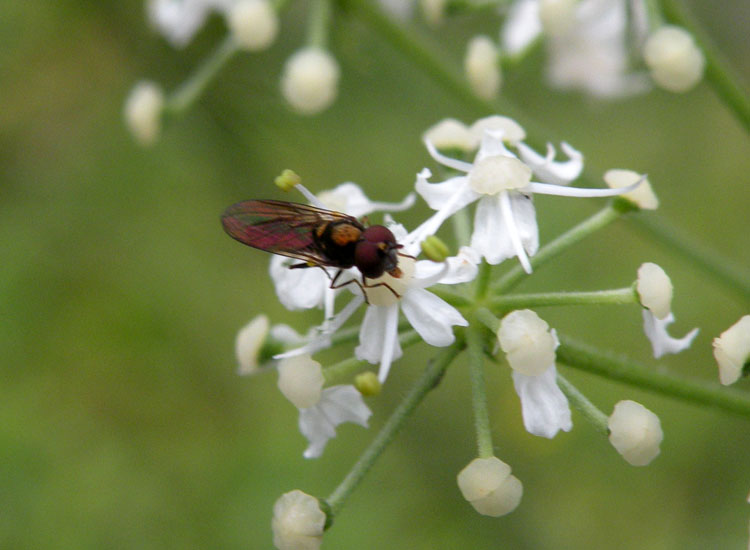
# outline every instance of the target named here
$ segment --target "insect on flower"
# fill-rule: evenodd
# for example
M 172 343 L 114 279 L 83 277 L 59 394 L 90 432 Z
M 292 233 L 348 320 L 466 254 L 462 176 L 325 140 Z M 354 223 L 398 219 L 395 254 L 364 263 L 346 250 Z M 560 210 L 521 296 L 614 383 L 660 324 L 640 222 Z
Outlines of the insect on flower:
M 339 268 L 331 280 L 330 288 L 340 288 L 353 282 L 361 288 L 367 301 L 366 289 L 385 285 L 397 298 L 401 297 L 386 283 L 367 284 L 366 279 L 374 279 L 386 273 L 397 279 L 401 274 L 398 264 L 398 249 L 402 248 L 388 228 L 378 225 L 366 227 L 356 218 L 337 212 L 302 204 L 271 200 L 248 200 L 229 206 L 222 216 L 222 223 L 225 230 L 231 237 L 246 245 L 268 252 L 302 260 L 303 263 L 291 265 L 290 268 L 327 267 Z M 343 270 L 355 266 L 363 276 L 363 282 L 353 279 L 337 284 Z

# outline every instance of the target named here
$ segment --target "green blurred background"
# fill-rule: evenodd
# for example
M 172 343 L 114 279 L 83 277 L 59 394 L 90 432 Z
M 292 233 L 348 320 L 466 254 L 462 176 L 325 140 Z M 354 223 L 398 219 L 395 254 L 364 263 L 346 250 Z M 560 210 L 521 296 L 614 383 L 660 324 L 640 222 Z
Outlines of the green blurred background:
M 217 217 L 226 205 L 250 197 L 282 198 L 270 182 L 283 168 L 294 167 L 314 191 L 355 180 L 374 200 L 400 200 L 429 160 L 419 138 L 424 129 L 447 115 L 471 122 L 479 115 L 453 99 L 354 19 L 338 19 L 331 40 L 342 70 L 339 101 L 314 119 L 296 116 L 282 103 L 277 90 L 282 61 L 304 41 L 304 8 L 296 3 L 283 19 L 282 36 L 269 52 L 235 57 L 190 112 L 169 124 L 154 148 L 136 147 L 121 122 L 122 103 L 135 81 L 151 77 L 173 90 L 225 35 L 223 22 L 215 16 L 187 49 L 175 51 L 147 27 L 142 0 L 111 1 L 6 2 L 0 22 L 0 345 L 3 374 L 0 390 L 0 548 L 271 548 L 271 507 L 280 494 L 295 488 L 324 497 L 337 485 L 434 351 L 417 345 L 394 367 L 385 392 L 374 402 L 370 430 L 345 424 L 320 460 L 306 461 L 295 408 L 276 391 L 273 373 L 249 379 L 236 377 L 232 343 L 237 329 L 261 311 L 302 331 L 320 319 L 320 312 L 289 313 L 278 306 L 267 274 L 268 256 L 242 247 L 223 234 Z M 630 467 L 574 412 L 575 430 L 549 441 L 526 434 L 507 370 L 487 371 L 496 450 L 525 484 L 524 500 L 514 513 L 499 519 L 478 516 L 459 495 L 454 476 L 476 454 L 465 360 L 457 362 L 358 489 L 325 537 L 324 548 L 532 548 L 743 548 L 747 547 L 750 432 L 748 421 L 643 392 L 564 368 L 563 372 L 607 413 L 618 399 L 635 398 L 660 415 L 665 434 L 661 456 L 646 468 Z M 609 104 L 551 91 L 542 83 L 540 55 L 506 78 L 503 94 L 583 152 L 596 171 L 620 166 L 648 173 L 663 205 L 656 214 L 745 269 L 750 267 L 748 240 L 750 149 L 748 138 L 705 84 L 685 96 L 659 92 Z M 702 329 L 691 350 L 658 363 L 676 374 L 715 381 L 710 341 L 748 311 L 748 301 L 656 243 L 626 219 L 605 230 L 534 275 L 522 288 L 587 290 L 626 286 L 644 260 L 662 264 L 675 284 L 676 335 L 700 325 Z M 652 363 L 637 308 L 545 309 L 542 314 L 557 330 Z M 741 75 L 750 75 L 747 1 L 692 4 L 697 16 Z M 539 196 L 537 203 L 542 243 L 599 209 L 602 202 Z M 498 21 L 463 18 L 432 33 L 450 60 L 459 62 L 466 39 L 479 30 L 496 35 Z M 428 211 L 422 202 L 404 221 L 412 226 Z M 322 355 L 327 362 L 345 357 L 352 349 Z

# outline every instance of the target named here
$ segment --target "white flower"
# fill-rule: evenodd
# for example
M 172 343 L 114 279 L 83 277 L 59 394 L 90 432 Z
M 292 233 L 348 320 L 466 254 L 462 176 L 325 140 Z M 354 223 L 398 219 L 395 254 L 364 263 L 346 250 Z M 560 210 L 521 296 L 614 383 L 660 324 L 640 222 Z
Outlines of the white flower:
M 513 371 L 512 375 L 516 391 L 521 401 L 524 425 L 528 432 L 539 436 L 553 438 L 559 430 L 568 431 L 572 429 L 571 413 L 567 399 L 556 383 L 555 350 L 559 344 L 555 331 L 549 329 L 549 325 L 530 310 L 516 310 L 502 318 L 497 334 L 498 340 Z
M 661 267 L 653 263 L 648 262 L 641 265 L 638 270 L 638 274 L 636 288 L 640 298 L 641 305 L 652 312 L 659 319 L 663 319 L 668 316 L 671 311 L 671 304 L 673 293 L 673 286 L 670 279 Z
M 277 35 L 278 27 L 278 17 L 274 8 L 268 0 L 237 0 L 226 13 L 227 24 L 238 44 L 244 49 L 252 51 L 262 50 L 271 45 Z
M 175 47 L 182 48 L 190 42 L 195 34 L 203 25 L 207 17 L 211 11 L 220 11 L 225 12 L 230 9 L 235 0 L 150 0 L 148 4 L 148 16 L 153 26 Z
M 688 348 L 698 333 L 698 328 L 694 329 L 681 339 L 677 339 L 670 336 L 667 331 L 667 327 L 675 320 L 671 310 L 671 303 L 673 291 L 671 280 L 661 267 L 652 263 L 645 263 L 639 268 L 636 287 L 643 310 L 644 331 L 651 342 L 655 359 L 665 354 L 674 354 Z
M 519 505 L 523 491 L 523 487 L 521 481 L 511 474 L 511 467 L 494 456 L 489 458 L 477 458 L 467 465 L 457 476 L 458 485 L 464 497 L 480 514 L 494 517 L 498 517 L 512 512 Z
M 713 353 L 719 367 L 719 376 L 721 384 L 726 385 L 734 383 L 742 376 L 744 368 L 750 359 L 750 315 L 745 315 L 713 341 Z
M 484 127 L 484 134 L 473 164 L 449 158 L 441 154 L 429 140 L 425 141 L 429 153 L 437 162 L 465 174 L 440 183 L 427 182 L 431 174 L 426 168 L 417 177 L 416 190 L 437 213 L 431 220 L 432 225 L 437 225 L 459 210 L 478 200 L 470 245 L 492 265 L 516 255 L 526 271 L 531 272 L 529 257 L 536 253 L 539 242 L 535 211 L 531 197 L 534 193 L 584 197 L 608 197 L 632 191 L 639 183 L 624 189 L 583 189 L 563 186 L 579 175 L 583 167 L 582 155 L 567 144 L 562 145 L 570 160 L 562 162 L 554 162 L 555 148 L 549 147 L 547 155 L 543 157 L 521 142 L 517 143 L 520 159 L 505 147 L 504 128 L 508 125 L 504 122 L 500 128 Z M 531 182 L 532 174 L 545 179 L 547 183 Z M 488 122 L 493 123 L 498 120 L 491 116 Z
M 318 458 L 322 453 L 328 441 L 336 435 L 335 429 L 340 423 L 349 422 L 358 424 L 366 428 L 368 424 L 368 420 L 372 413 L 365 404 L 361 393 L 352 385 L 338 385 L 323 389 L 319 402 L 308 408 L 300 409 L 299 424 L 300 431 L 309 440 L 309 445 L 302 456 L 306 458 Z
M 697 46 L 692 36 L 684 29 L 674 26 L 663 26 L 653 33 L 646 41 L 643 52 L 644 59 L 650 70 L 651 77 L 660 87 L 673 92 L 684 92 L 694 87 L 702 78 L 705 65 L 705 59 L 702 52 Z
M 629 200 L 641 209 L 650 210 L 654 210 L 658 208 L 659 202 L 650 184 L 646 178 L 636 172 L 629 170 L 613 169 L 606 172 L 604 176 L 604 180 L 610 188 L 618 189 L 630 186 L 636 182 L 641 182 L 639 186 L 634 190 L 622 195 L 625 198 Z
M 498 94 L 501 83 L 501 75 L 499 61 L 499 52 L 496 45 L 489 37 L 482 35 L 477 35 L 470 40 L 464 60 L 464 69 L 468 80 L 476 95 L 484 99 L 492 99 Z
M 265 342 L 270 330 L 270 324 L 267 316 L 263 315 L 258 315 L 239 331 L 236 337 L 235 344 L 235 353 L 238 365 L 238 374 L 243 375 L 247 375 L 252 374 L 258 371 L 260 350 Z
M 295 490 L 281 496 L 274 505 L 272 524 L 274 546 L 280 550 L 317 550 L 321 544 L 326 519 L 326 515 L 321 509 L 317 499 L 299 490 Z
M 319 268 L 289 269 L 289 266 L 300 261 L 275 254 L 271 259 L 269 270 L 278 298 L 286 308 L 292 310 L 307 309 L 327 305 L 326 318 L 332 317 L 334 292 L 330 289 L 331 279 L 337 271 L 332 269 L 326 270 Z M 344 213 L 358 218 L 377 211 L 402 211 L 412 206 L 416 198 L 412 192 L 401 203 L 392 203 L 371 201 L 357 184 L 346 182 L 331 190 L 320 192 L 317 197 L 307 195 L 306 190 L 299 185 L 296 188 L 306 194 L 312 203 L 316 206 Z
M 161 117 L 164 104 L 164 93 L 158 85 L 149 81 L 143 81 L 136 84 L 130 93 L 125 103 L 124 114 L 126 124 L 138 143 L 144 146 L 152 145 L 158 136 L 161 128 Z
M 278 386 L 282 393 L 299 409 L 310 408 L 320 401 L 323 385 L 325 381 L 322 372 L 321 364 L 311 359 L 308 354 L 282 359 L 277 366 L 279 375 Z
M 546 31 L 546 46 L 548 54 L 547 74 L 551 84 L 556 87 L 566 89 L 579 89 L 598 97 L 614 97 L 632 94 L 648 89 L 644 75 L 630 72 L 628 51 L 629 35 L 627 6 L 625 0 L 581 0 L 574 5 L 570 0 L 518 0 L 512 7 L 501 32 L 502 42 L 510 55 L 519 55 L 538 38 L 542 30 Z M 636 17 L 633 31 L 637 37 L 643 32 Z
M 627 462 L 635 466 L 644 466 L 650 463 L 660 452 L 660 444 L 663 438 L 663 434 L 659 419 L 655 414 L 640 404 L 630 400 L 623 400 L 616 404 L 608 422 L 608 427 L 610 432 L 609 439 L 611 443 Z
M 285 63 L 281 80 L 281 90 L 284 97 L 295 110 L 302 114 L 309 115 L 315 114 L 329 107 L 336 98 L 340 71 L 338 64 L 331 54 L 325 50 L 314 47 L 306 47 L 294 53 Z
M 428 221 L 406 237 L 403 228 L 390 226 L 398 242 L 405 247 L 397 265 L 401 275 L 397 278 L 386 273 L 378 279 L 366 279 L 366 290 L 369 305 L 360 329 L 360 343 L 355 350 L 356 358 L 380 364 L 378 377 L 381 382 L 385 382 L 392 362 L 403 355 L 398 340 L 398 316 L 400 308 L 411 325 L 427 344 L 438 347 L 446 347 L 455 341 L 452 326 L 468 326 L 467 322 L 455 308 L 425 289 L 434 284 L 454 284 L 471 280 L 476 274 L 476 269 L 472 262 L 472 255 L 468 254 L 457 260 L 448 259 L 442 266 L 426 260 L 418 261 L 406 256 L 416 254 L 421 239 L 434 232 L 430 230 Z M 380 283 L 386 284 L 371 288 Z

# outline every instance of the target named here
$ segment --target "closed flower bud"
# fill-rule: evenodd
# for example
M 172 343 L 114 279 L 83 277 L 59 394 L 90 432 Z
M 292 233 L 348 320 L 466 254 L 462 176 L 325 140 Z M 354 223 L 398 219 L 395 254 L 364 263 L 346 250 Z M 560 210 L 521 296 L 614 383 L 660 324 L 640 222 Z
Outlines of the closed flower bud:
M 486 36 L 480 35 L 472 38 L 469 43 L 464 61 L 464 69 L 470 84 L 477 96 L 484 99 L 493 99 L 499 91 L 501 82 L 501 75 L 499 63 L 499 52 L 494 42 Z
M 446 244 L 439 238 L 433 235 L 429 235 L 421 244 L 421 249 L 426 258 L 435 262 L 444 262 L 450 254 L 450 252 Z
M 160 87 L 155 83 L 148 81 L 141 81 L 133 88 L 125 103 L 124 110 L 124 115 L 127 126 L 139 144 L 145 146 L 153 145 L 159 134 L 161 129 L 161 119 L 164 102 L 164 96 Z
M 309 115 L 317 113 L 329 107 L 333 102 L 337 94 L 339 75 L 339 67 L 335 59 L 326 51 L 318 48 L 310 47 L 298 51 L 291 56 L 285 64 L 281 81 L 282 94 L 292 107 L 300 113 Z
M 657 319 L 664 319 L 671 313 L 671 304 L 673 293 L 673 286 L 670 279 L 661 267 L 653 263 L 648 262 L 641 265 L 638 271 L 638 276 L 636 286 L 641 305 L 652 312 Z
M 276 502 L 274 506 L 272 524 L 274 546 L 280 550 L 316 550 L 321 547 L 323 533 L 327 515 L 321 509 L 320 504 L 317 499 L 299 490 L 295 490 L 281 496 Z
M 355 388 L 364 396 L 371 396 L 378 395 L 382 389 L 382 385 L 374 372 L 370 371 L 361 373 L 355 377 Z
M 705 59 L 702 52 L 695 43 L 692 36 L 684 29 L 674 26 L 664 26 L 659 29 L 648 38 L 644 46 L 644 60 L 650 69 L 652 78 L 660 87 L 673 92 L 685 92 L 692 88 L 701 80 L 705 64 Z
M 252 374 L 258 370 L 260 353 L 263 346 L 269 333 L 270 327 L 268 318 L 264 315 L 258 315 L 237 333 L 235 344 L 235 352 L 238 365 L 238 374 L 243 375 Z
M 514 311 L 504 317 L 501 322 L 497 334 L 500 345 L 506 356 L 511 368 L 528 376 L 539 376 L 555 363 L 555 353 L 558 343 L 555 333 L 549 329 L 549 325 L 530 309 Z
M 659 204 L 658 199 L 646 178 L 636 189 L 620 196 L 627 199 L 641 209 L 650 210 L 655 210 Z M 642 175 L 630 170 L 613 169 L 606 172 L 604 176 L 605 183 L 611 188 L 622 188 L 633 184 L 644 177 Z
M 278 386 L 282 393 L 299 409 L 304 409 L 314 406 L 319 402 L 324 382 L 321 366 L 308 355 L 301 355 L 293 357 L 282 359 L 278 366 L 279 375 Z
M 623 400 L 616 404 L 612 414 L 609 418 L 608 425 L 610 433 L 609 438 L 610 442 L 629 464 L 636 466 L 646 466 L 660 453 L 660 444 L 663 438 L 663 434 L 658 417 L 642 405 L 630 400 Z
M 736 323 L 713 340 L 713 350 L 714 356 L 719 366 L 719 376 L 721 384 L 728 385 L 737 381 L 742 375 L 745 367 L 750 359 L 750 315 L 745 315 Z
M 233 4 L 227 13 L 227 24 L 235 39 L 241 48 L 252 51 L 262 50 L 271 45 L 277 35 L 278 27 L 278 18 L 276 12 L 268 0 L 239 0 Z
M 476 511 L 483 515 L 498 517 L 512 512 L 519 505 L 523 491 L 522 482 L 512 475 L 510 466 L 495 457 L 475 459 L 460 472 L 457 477 L 458 485 L 465 499 L 472 504 Z
M 456 119 L 448 118 L 441 121 L 428 129 L 423 135 L 423 140 L 430 142 L 435 148 L 444 150 L 455 149 L 465 152 L 471 151 L 477 148 L 479 144 L 480 137 L 474 136 L 467 126 Z

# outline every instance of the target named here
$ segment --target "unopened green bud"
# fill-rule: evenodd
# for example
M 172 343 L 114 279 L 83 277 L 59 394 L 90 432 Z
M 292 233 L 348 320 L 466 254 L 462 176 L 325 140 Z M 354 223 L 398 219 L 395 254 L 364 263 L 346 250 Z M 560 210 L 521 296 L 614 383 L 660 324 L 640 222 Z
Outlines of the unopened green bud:
M 282 190 L 286 192 L 289 191 L 302 182 L 300 176 L 290 169 L 285 169 L 280 175 L 275 178 L 274 183 Z
M 363 396 L 371 396 L 378 395 L 382 388 L 382 386 L 375 373 L 371 371 L 367 371 L 360 374 L 355 377 L 355 387 Z
M 446 244 L 442 240 L 432 234 L 421 243 L 421 250 L 428 259 L 437 262 L 443 262 L 449 256 L 450 252 Z

